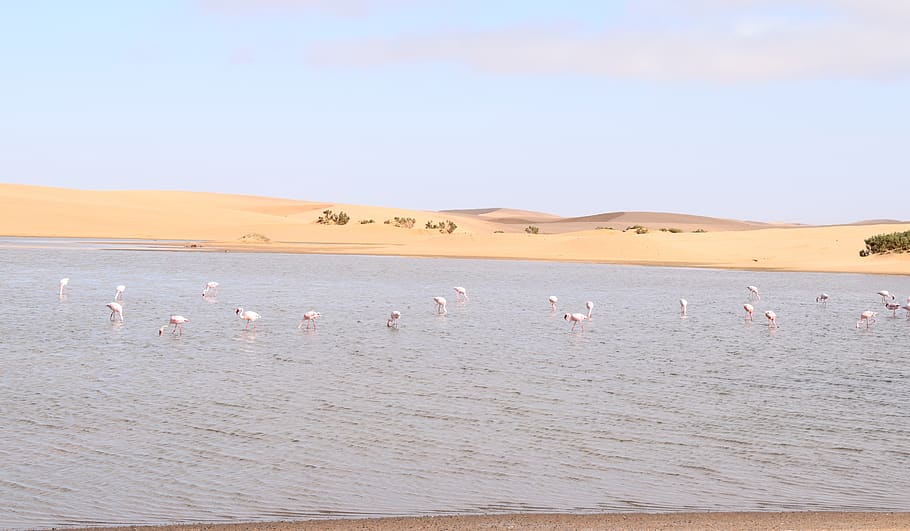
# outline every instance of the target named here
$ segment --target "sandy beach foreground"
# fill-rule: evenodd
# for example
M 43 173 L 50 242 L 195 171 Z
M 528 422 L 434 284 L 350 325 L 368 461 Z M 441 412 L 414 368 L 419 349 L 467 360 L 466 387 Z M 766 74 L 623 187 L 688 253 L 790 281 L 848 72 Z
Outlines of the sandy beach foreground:
M 352 530 L 370 531 L 417 530 L 441 531 L 448 530 L 503 529 L 540 530 L 653 530 L 676 529 L 707 530 L 897 530 L 910 529 L 910 513 L 827 512 L 739 512 L 735 513 L 694 513 L 648 514 L 625 513 L 580 515 L 560 514 L 527 514 L 350 519 L 215 525 L 199 524 L 153 527 L 89 528 L 95 531 L 102 529 L 124 529 L 166 531 L 237 531 L 260 530 L 271 531 Z
M 0 236 L 84 238 L 121 238 L 151 240 L 181 240 L 162 248 L 192 251 L 314 253 L 541 260 L 765 270 L 905 274 L 910 273 L 910 253 L 859 257 L 865 237 L 910 229 L 910 224 L 890 221 L 834 226 L 807 226 L 753 222 L 668 213 L 623 212 L 572 218 L 502 208 L 438 212 L 236 195 L 169 191 L 86 191 L 0 183 Z M 345 226 L 317 223 L 325 210 L 345 214 L 351 219 Z M 449 222 L 455 225 L 451 233 L 428 227 Z M 648 233 L 631 229 L 634 225 L 644 227 Z

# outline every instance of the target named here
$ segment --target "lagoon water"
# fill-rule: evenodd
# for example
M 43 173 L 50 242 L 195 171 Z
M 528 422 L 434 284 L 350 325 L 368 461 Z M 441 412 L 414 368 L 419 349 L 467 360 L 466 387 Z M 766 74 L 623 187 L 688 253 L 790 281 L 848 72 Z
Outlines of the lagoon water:
M 103 242 L 4 239 L 0 243 L 0 296 L 3 318 L 0 361 L 0 528 L 22 528 L 497 512 L 622 512 L 828 510 L 910 511 L 910 321 L 885 310 L 876 292 L 888 288 L 904 302 L 910 291 L 910 277 L 759 272 L 536 262 L 131 250 Z M 583 312 L 586 299 L 597 305 L 585 331 L 570 331 L 562 312 Z M 117 284 L 126 284 L 123 325 L 110 322 L 107 308 Z M 742 308 L 749 283 L 762 289 L 754 323 L 744 322 Z M 156 334 L 172 313 L 190 318 L 182 337 Z M 237 305 L 263 314 L 256 331 L 247 331 L 233 312 Z M 868 309 L 882 311 L 871 330 L 855 328 L 859 312 Z M 316 332 L 296 329 L 306 310 L 322 312 Z M 222 283 L 218 298 L 206 301 L 200 294 L 209 279 Z M 432 296 L 449 298 L 448 316 L 435 315 Z M 390 310 L 402 311 L 400 330 L 385 328 Z M 775 310 L 781 328 L 768 330 L 762 311 Z M 471 301 L 456 304 L 452 286 L 466 286 Z M 71 278 L 66 298 L 58 299 L 58 279 Z M 678 298 L 689 300 L 689 317 L 679 317 Z M 827 307 L 814 303 L 821 290 L 832 295 Z M 547 296 L 559 296 L 559 312 L 550 313 Z

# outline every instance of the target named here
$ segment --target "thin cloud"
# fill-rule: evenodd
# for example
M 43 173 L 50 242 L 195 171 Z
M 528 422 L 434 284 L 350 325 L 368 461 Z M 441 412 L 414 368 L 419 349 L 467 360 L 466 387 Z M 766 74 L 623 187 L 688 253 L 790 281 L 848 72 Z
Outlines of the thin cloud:
M 406 0 L 198 0 L 203 7 L 209 10 L 229 13 L 270 12 L 287 12 L 327 14 L 337 16 L 366 16 L 381 9 L 400 6 Z
M 319 65 L 367 67 L 395 63 L 424 62 L 450 63 L 496 74 L 575 74 L 651 80 L 744 81 L 849 78 L 906 78 L 910 72 L 910 35 L 904 30 L 910 22 L 910 4 L 877 0 L 809 0 L 784 2 L 780 0 L 687 0 L 663 14 L 679 18 L 672 25 L 650 23 L 644 18 L 630 30 L 568 31 L 564 28 L 514 28 L 479 32 L 459 31 L 420 34 L 379 39 L 322 42 L 310 49 L 309 59 Z M 695 8 L 684 14 L 679 5 Z M 804 13 L 794 14 L 793 9 L 803 9 Z

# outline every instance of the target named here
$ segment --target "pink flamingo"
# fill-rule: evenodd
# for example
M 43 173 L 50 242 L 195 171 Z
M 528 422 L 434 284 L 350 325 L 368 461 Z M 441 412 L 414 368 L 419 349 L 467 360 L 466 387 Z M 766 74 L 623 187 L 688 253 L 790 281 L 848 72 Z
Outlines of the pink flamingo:
M 889 297 L 892 301 L 895 299 L 895 295 L 886 290 L 881 290 L 876 293 L 882 297 L 882 303 L 886 302 Z
M 759 295 L 759 290 L 756 286 L 750 285 L 746 287 L 749 292 L 749 298 L 752 299 L 761 300 L 760 293 Z
M 565 320 L 573 323 L 571 330 L 574 331 L 577 324 L 581 322 L 581 330 L 584 331 L 584 321 L 588 320 L 588 318 L 585 314 L 579 313 L 565 313 L 564 318 Z
M 776 317 L 776 316 L 775 312 L 774 312 L 770 310 L 764 312 L 765 317 L 768 319 L 768 325 L 769 329 L 772 328 L 777 328 Z
M 905 310 L 907 313 L 907 319 L 910 320 L 910 303 L 909 303 L 906 305 L 901 306 L 901 309 Z
M 116 302 L 111 302 L 106 305 L 111 311 L 110 320 L 114 321 L 116 316 L 118 317 L 120 322 L 123 322 L 123 308 L 121 304 Z
M 124 285 L 118 285 L 115 289 L 115 295 L 114 300 L 117 301 L 122 301 L 123 299 L 123 294 L 126 288 Z
M 68 284 L 70 279 L 68 278 L 62 278 L 59 282 L 59 298 L 63 298 L 65 295 L 64 291 Z
M 456 294 L 456 302 L 466 302 L 469 300 L 464 287 L 454 287 L 453 289 Z
M 306 329 L 309 330 L 310 322 L 312 322 L 313 326 L 313 330 L 316 330 L 316 320 L 321 317 L 321 313 L 314 311 L 309 311 L 304 314 L 302 319 L 298 326 L 299 330 L 306 322 Z
M 829 299 L 829 295 L 826 293 L 821 293 L 816 299 L 817 304 L 818 303 L 822 303 L 826 305 Z
M 679 301 L 681 314 L 682 318 L 687 316 L 687 307 L 688 303 L 686 299 L 682 298 Z
M 870 325 L 876 321 L 875 317 L 878 313 L 870 310 L 862 312 L 859 320 L 856 325 L 858 329 L 864 321 L 868 330 Z
M 893 312 L 893 317 L 896 317 L 896 311 L 901 308 L 901 305 L 897 303 L 887 302 L 883 303 L 887 309 Z
M 437 314 L 445 315 L 447 312 L 446 306 L 447 302 L 445 298 L 440 296 L 433 297 L 436 306 L 435 306 Z
M 587 319 L 591 321 L 593 308 L 594 304 L 591 300 L 586 302 L 586 307 L 588 311 L 587 314 Z
M 209 281 L 206 285 L 202 293 L 202 297 L 211 296 L 216 297 L 218 293 L 219 283 L 214 281 Z
M 237 307 L 235 310 L 235 314 L 238 314 L 239 318 L 246 321 L 245 329 L 249 329 L 250 322 L 253 324 L 253 329 L 256 330 L 256 321 L 261 318 L 261 315 L 253 311 L 246 311 L 241 307 Z
M 174 329 L 172 330 L 172 334 L 177 334 L 182 336 L 182 325 L 190 320 L 180 315 L 172 315 L 169 319 L 169 323 L 160 327 L 158 333 L 159 336 L 161 336 L 166 328 L 170 325 L 174 325 Z
M 401 316 L 401 311 L 392 311 L 389 318 L 387 322 L 387 327 L 392 328 L 398 328 L 399 320 Z
M 548 299 L 550 306 L 551 312 L 555 312 L 557 308 L 556 309 L 556 304 L 558 301 L 558 297 L 556 296 L 549 296 Z
M 745 303 L 743 307 L 745 311 L 745 318 L 749 320 L 750 322 L 754 320 L 753 319 L 754 308 L 751 304 Z

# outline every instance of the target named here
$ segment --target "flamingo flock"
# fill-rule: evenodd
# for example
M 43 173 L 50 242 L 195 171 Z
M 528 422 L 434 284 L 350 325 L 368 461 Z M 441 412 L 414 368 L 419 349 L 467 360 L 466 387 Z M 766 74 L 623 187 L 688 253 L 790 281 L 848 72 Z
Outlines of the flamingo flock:
M 564 320 L 571 323 L 570 331 L 575 331 L 577 327 L 583 332 L 585 328 L 585 322 L 591 322 L 595 303 L 591 301 L 585 301 L 586 312 L 564 312 Z M 124 299 L 125 285 L 117 285 L 115 289 L 114 300 L 105 306 L 110 310 L 109 321 L 124 323 Z M 907 304 L 900 304 L 893 302 L 897 296 L 887 290 L 881 290 L 876 293 L 887 310 L 892 312 L 892 317 L 897 317 L 897 310 L 904 310 L 910 321 L 910 297 L 907 297 Z M 244 330 L 257 330 L 257 321 L 263 317 L 255 311 L 245 310 L 241 305 L 235 308 L 235 315 L 245 323 Z M 183 325 L 190 320 L 182 315 L 171 315 L 167 323 L 159 328 L 158 335 L 162 335 L 169 326 L 173 326 L 171 333 L 176 336 L 183 336 Z M 304 313 L 297 327 L 315 331 L 317 327 L 317 320 L 323 316 L 320 312 L 311 310 Z M 875 322 L 878 312 L 871 310 L 861 311 L 856 327 L 870 329 Z M 221 284 L 211 280 L 205 284 L 202 294 L 205 298 L 216 298 Z M 447 315 L 447 299 L 441 296 L 434 296 L 435 313 L 440 316 Z M 399 310 L 390 313 L 386 323 L 387 328 L 398 329 L 402 314 Z M 466 288 L 461 286 L 453 287 L 456 302 L 465 303 L 469 301 Z M 778 328 L 776 312 L 770 309 L 763 312 L 770 330 Z M 742 305 L 745 320 L 751 323 L 754 319 L 755 306 L 748 301 Z M 761 295 L 757 286 L 750 285 L 746 287 L 749 300 L 760 301 Z M 70 278 L 66 277 L 59 280 L 59 297 L 63 300 L 70 282 Z M 679 299 L 680 316 L 684 318 L 688 316 L 688 300 L 684 298 Z M 822 291 L 815 299 L 816 303 L 827 306 L 830 296 Z M 552 295 L 547 298 L 551 313 L 555 313 L 559 297 Z

